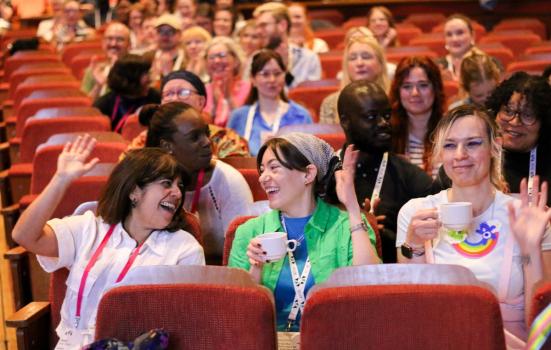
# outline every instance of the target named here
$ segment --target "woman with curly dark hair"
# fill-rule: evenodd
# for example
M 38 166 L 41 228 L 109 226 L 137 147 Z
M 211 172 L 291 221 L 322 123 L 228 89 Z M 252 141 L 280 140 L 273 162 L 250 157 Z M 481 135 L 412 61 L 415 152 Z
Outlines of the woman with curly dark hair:
M 417 165 L 430 175 L 436 175 L 438 168 L 431 163 L 432 147 L 432 135 L 438 122 L 442 118 L 444 104 L 443 85 L 439 68 L 431 59 L 425 56 L 412 56 L 401 60 L 396 70 L 395 77 L 390 90 L 390 100 L 392 108 L 392 117 L 391 121 L 395 135 L 393 139 L 393 148 L 396 153 L 406 155 L 412 163 Z
M 151 67 L 151 62 L 142 57 L 137 55 L 129 54 L 119 59 L 114 65 L 110 71 L 107 82 L 110 92 L 96 100 L 94 104 L 102 113 L 110 117 L 112 129 L 117 132 L 121 130 L 128 117 L 143 105 L 151 103 L 160 103 L 161 97 L 158 91 L 150 87 L 150 82 L 149 71 Z
M 551 178 L 551 138 L 544 136 L 544 132 L 551 130 L 551 88 L 545 79 L 541 77 L 530 75 L 524 72 L 517 72 L 498 86 L 487 102 L 488 109 L 492 111 L 497 123 L 501 129 L 503 153 L 503 172 L 511 193 L 519 193 L 521 179 L 528 176 L 531 180 L 537 173 L 541 180 L 550 182 Z M 529 193 L 531 186 L 532 181 L 529 181 Z M 547 205 L 551 204 L 549 195 Z

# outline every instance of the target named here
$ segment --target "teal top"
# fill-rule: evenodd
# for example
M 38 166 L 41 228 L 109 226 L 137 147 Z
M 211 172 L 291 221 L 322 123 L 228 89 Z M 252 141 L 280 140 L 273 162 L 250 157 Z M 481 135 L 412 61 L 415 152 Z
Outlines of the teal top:
M 311 263 L 311 270 L 315 283 L 323 283 L 336 268 L 352 265 L 353 252 L 348 214 L 318 198 L 315 211 L 305 227 L 305 238 Z M 250 270 L 250 264 L 246 253 L 248 245 L 251 239 L 263 233 L 284 231 L 280 218 L 280 210 L 274 210 L 250 220 L 238 227 L 232 246 L 228 266 L 241 268 L 246 270 Z M 285 258 L 278 261 L 264 264 L 262 272 L 262 284 L 274 292 Z M 367 225 L 371 243 L 375 248 L 375 233 L 364 217 L 364 221 Z

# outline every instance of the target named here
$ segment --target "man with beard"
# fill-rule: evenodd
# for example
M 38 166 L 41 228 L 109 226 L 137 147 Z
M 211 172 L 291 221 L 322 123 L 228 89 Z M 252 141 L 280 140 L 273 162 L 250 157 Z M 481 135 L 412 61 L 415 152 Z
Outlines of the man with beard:
M 360 152 L 355 177 L 355 189 L 359 204 L 363 206 L 367 199 L 369 204 L 374 203 L 374 215 L 378 216 L 380 224 L 384 225 L 380 232 L 382 242 L 383 258 L 384 263 L 396 263 L 396 250 L 395 245 L 398 213 L 403 204 L 413 198 L 422 197 L 430 195 L 432 186 L 432 179 L 418 167 L 390 151 L 391 147 L 392 132 L 390 123 L 391 109 L 388 99 L 383 89 L 377 84 L 363 80 L 359 80 L 347 85 L 341 92 L 338 99 L 338 111 L 340 118 L 340 123 L 346 135 L 346 144 L 353 144 Z M 335 202 L 334 186 L 330 184 L 327 195 L 331 201 Z M 380 198 L 380 203 L 376 205 L 375 198 Z M 347 149 L 345 144 L 342 149 Z
M 276 51 L 281 55 L 289 73 L 286 78 L 286 84 L 289 88 L 297 86 L 301 82 L 321 79 L 321 64 L 319 58 L 316 53 L 306 48 L 297 46 L 290 43 L 288 39 L 291 23 L 288 11 L 287 6 L 281 3 L 273 2 L 268 2 L 257 7 L 253 13 L 255 20 L 257 30 L 265 48 L 271 49 Z
M 97 56 L 93 56 L 89 66 L 85 70 L 81 85 L 81 90 L 94 100 L 107 93 L 107 77 L 111 68 L 118 59 L 128 53 L 130 42 L 130 29 L 120 22 L 111 22 L 106 29 L 102 41 L 102 47 L 106 57 L 104 61 Z

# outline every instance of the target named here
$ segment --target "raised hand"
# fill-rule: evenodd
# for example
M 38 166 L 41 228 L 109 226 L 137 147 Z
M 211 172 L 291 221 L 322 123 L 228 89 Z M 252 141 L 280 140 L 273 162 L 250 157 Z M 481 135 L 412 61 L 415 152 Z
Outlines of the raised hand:
M 354 180 L 357 160 L 359 155 L 359 151 L 354 149 L 354 145 L 348 145 L 344 154 L 342 170 L 335 171 L 336 187 L 336 193 L 339 200 L 345 207 L 347 211 L 355 207 L 359 207 L 355 191 Z
M 521 249 L 522 254 L 528 255 L 540 249 L 541 243 L 547 226 L 551 218 L 551 210 L 546 207 L 548 188 L 547 182 L 543 182 L 540 189 L 539 177 L 535 176 L 532 187 L 536 190 L 533 195 L 532 202 L 529 201 L 527 179 L 522 179 L 520 186 L 521 207 L 516 211 L 512 203 L 508 203 L 509 221 L 511 230 Z
M 87 134 L 83 136 L 78 136 L 74 142 L 68 142 L 61 153 L 58 158 L 56 175 L 64 179 L 71 181 L 83 175 L 94 167 L 99 162 L 99 158 L 94 158 L 87 162 L 86 161 L 90 155 L 96 144 L 96 140 Z

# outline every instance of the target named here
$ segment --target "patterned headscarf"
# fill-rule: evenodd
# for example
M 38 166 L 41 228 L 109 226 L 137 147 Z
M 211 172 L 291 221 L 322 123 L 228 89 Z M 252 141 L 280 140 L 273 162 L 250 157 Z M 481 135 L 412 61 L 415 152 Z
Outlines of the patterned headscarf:
M 328 171 L 329 169 L 329 164 L 334 155 L 334 150 L 328 143 L 318 138 L 313 135 L 299 132 L 293 132 L 291 133 L 278 136 L 278 137 L 286 140 L 298 149 L 308 160 L 312 164 L 316 166 L 317 170 L 317 176 L 318 180 L 322 180 Z

